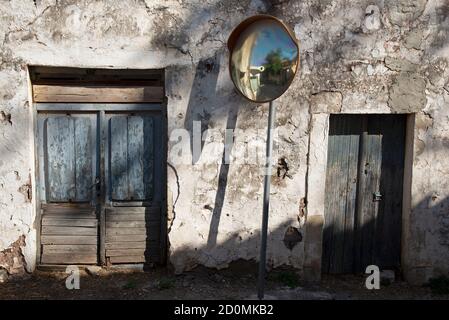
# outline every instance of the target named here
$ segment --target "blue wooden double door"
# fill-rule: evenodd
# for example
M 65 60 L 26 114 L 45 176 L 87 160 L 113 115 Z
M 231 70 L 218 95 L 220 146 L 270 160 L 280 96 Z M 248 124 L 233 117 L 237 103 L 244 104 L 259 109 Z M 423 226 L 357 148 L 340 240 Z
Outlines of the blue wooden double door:
M 160 111 L 120 112 L 120 106 L 105 106 L 105 112 L 97 104 L 92 112 L 76 111 L 62 111 L 68 107 L 62 104 L 59 112 L 38 112 L 38 144 L 40 219 L 40 264 L 46 265 L 71 264 L 81 264 L 162 263 L 165 254 L 164 201 L 165 170 L 163 117 Z
M 382 269 L 400 270 L 402 204 L 405 144 L 405 131 L 406 117 L 402 115 L 330 115 L 325 202 L 325 223 L 323 237 L 322 269 L 324 273 L 363 273 L 368 265 L 376 265 Z

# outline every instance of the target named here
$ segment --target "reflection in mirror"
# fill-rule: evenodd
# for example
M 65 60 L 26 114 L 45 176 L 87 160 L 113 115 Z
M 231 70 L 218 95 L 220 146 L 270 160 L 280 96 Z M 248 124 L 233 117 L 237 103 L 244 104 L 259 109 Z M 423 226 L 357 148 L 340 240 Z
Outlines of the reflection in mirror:
M 295 41 L 281 24 L 281 23 L 273 19 L 263 19 L 250 24 L 240 35 L 237 40 L 234 48 L 231 53 L 231 62 L 230 64 L 232 80 L 237 88 L 244 96 L 253 101 L 258 102 L 265 102 L 273 100 L 277 98 L 285 92 L 290 84 L 296 72 L 298 65 L 298 47 Z

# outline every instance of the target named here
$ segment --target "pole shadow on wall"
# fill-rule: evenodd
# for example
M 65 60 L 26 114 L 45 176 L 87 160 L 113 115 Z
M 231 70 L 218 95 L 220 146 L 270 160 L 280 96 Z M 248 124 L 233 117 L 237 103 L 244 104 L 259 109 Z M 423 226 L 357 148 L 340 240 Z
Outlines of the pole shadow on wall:
M 210 105 L 214 103 L 222 103 L 215 100 L 215 89 L 217 84 L 220 68 L 220 58 L 224 50 L 218 50 L 214 56 L 209 58 L 200 60 L 197 66 L 187 109 L 184 128 L 189 131 L 191 136 L 190 145 L 192 155 L 192 164 L 196 164 L 199 160 L 204 143 L 202 136 L 209 126 L 212 116 L 208 110 L 218 106 Z M 232 145 L 233 137 L 225 132 L 225 144 L 222 159 L 218 176 L 218 184 L 211 219 L 207 244 L 208 248 L 215 247 L 217 238 L 219 224 L 225 196 L 229 170 L 229 156 L 232 149 Z M 239 106 L 230 104 L 227 114 L 227 118 L 226 129 L 235 129 Z M 194 127 L 194 121 L 198 121 L 202 124 L 200 128 Z M 210 102 L 204 104 L 199 103 L 204 97 Z M 193 134 L 202 137 L 194 139 Z M 210 89 L 205 92 L 205 87 Z
M 218 178 L 218 185 L 210 224 L 207 245 L 209 249 L 215 247 L 217 241 L 218 229 L 223 206 L 227 183 L 228 179 L 229 167 L 229 156 L 232 149 L 232 145 L 233 137 L 229 137 L 226 133 L 225 139 L 225 143 L 222 160 L 220 167 Z M 238 111 L 238 107 L 231 106 L 228 112 L 228 116 L 227 120 L 226 129 L 235 129 L 237 119 Z

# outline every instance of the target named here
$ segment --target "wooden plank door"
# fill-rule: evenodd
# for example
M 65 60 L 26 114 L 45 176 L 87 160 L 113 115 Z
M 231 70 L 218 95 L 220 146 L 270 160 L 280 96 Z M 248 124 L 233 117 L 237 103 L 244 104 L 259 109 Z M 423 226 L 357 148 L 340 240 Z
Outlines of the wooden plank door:
M 39 194 L 41 205 L 41 233 L 40 237 L 41 247 L 40 264 L 97 264 L 97 247 L 98 227 L 96 213 L 96 175 L 97 159 L 96 114 L 77 114 L 45 113 L 38 116 L 39 156 Z
M 405 130 L 405 117 L 398 115 L 332 115 L 330 121 L 326 189 L 325 223 L 323 243 L 323 273 L 347 273 L 364 271 L 367 265 L 375 264 L 383 268 L 399 268 L 402 201 L 402 190 Z
M 164 245 L 161 239 L 162 229 L 161 208 L 163 197 L 162 183 L 163 179 L 162 118 L 160 113 L 139 113 L 135 114 L 107 114 L 108 128 L 108 153 L 107 170 L 108 184 L 105 217 L 106 224 L 105 255 L 108 263 L 143 263 L 160 262 Z

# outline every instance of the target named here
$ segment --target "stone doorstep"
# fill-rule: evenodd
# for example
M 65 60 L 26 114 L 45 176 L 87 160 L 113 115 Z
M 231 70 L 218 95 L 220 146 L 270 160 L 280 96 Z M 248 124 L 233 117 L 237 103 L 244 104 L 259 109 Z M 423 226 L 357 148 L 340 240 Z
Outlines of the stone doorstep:
M 395 281 L 395 271 L 393 270 L 384 270 L 380 272 L 380 277 L 381 281 L 388 281 L 386 282 L 391 283 Z

